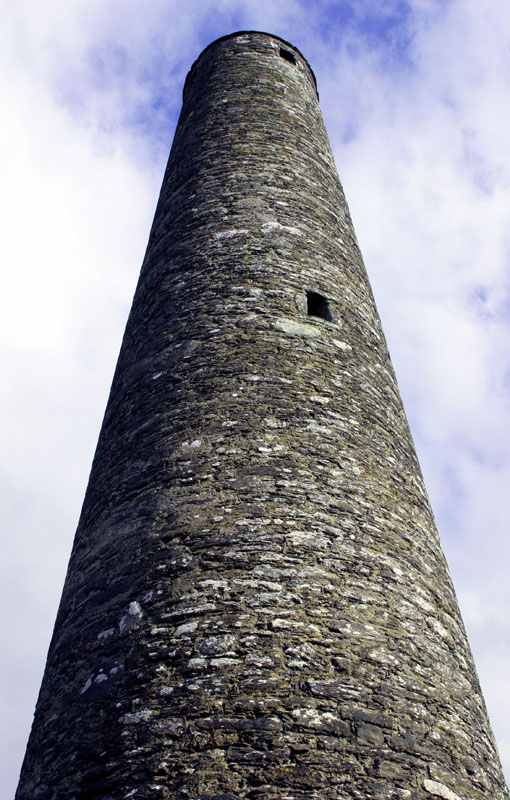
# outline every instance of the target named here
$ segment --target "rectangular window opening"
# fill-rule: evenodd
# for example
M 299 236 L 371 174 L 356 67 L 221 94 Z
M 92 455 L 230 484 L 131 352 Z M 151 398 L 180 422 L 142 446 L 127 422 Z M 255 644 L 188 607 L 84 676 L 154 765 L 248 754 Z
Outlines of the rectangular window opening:
M 333 317 L 329 305 L 327 298 L 317 292 L 307 291 L 307 311 L 308 315 L 324 319 L 324 320 L 333 321 Z
M 293 53 L 285 49 L 280 47 L 280 56 L 285 59 L 291 63 L 295 65 L 296 63 L 296 59 Z

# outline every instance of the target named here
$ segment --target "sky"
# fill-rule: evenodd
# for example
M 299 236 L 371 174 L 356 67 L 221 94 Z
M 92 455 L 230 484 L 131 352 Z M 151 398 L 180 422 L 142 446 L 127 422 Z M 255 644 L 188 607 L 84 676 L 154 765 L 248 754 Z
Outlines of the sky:
M 209 41 L 236 30 L 251 29 L 273 32 L 297 45 L 316 73 L 323 114 L 384 328 L 444 548 L 448 560 L 506 774 L 510 779 L 510 604 L 508 510 L 510 491 L 510 312 L 510 4 L 505 0 L 313 0 L 186 0 L 5 0 L 0 13 L 0 72 L 3 111 L 0 132 L 0 198 L 3 232 L 0 238 L 0 408 L 1 412 L 0 473 L 1 732 L 0 797 L 12 797 L 16 786 L 74 534 L 127 315 L 144 252 L 189 67 Z

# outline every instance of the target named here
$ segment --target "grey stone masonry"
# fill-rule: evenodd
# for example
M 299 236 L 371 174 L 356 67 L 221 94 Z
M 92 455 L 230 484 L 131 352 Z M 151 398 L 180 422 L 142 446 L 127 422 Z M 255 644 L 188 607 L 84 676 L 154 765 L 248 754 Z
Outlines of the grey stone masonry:
M 186 82 L 182 110 L 114 379 L 75 541 L 16 800 L 125 800 L 129 798 L 301 800 L 504 800 L 508 795 L 453 589 L 432 516 L 381 327 L 320 112 L 314 74 L 298 50 L 275 35 L 243 31 L 213 42 L 195 62 Z

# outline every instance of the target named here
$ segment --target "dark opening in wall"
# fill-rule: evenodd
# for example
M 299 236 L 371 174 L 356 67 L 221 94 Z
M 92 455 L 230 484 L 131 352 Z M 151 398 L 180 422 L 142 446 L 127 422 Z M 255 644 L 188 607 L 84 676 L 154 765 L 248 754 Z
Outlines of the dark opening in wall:
M 281 47 L 280 48 L 280 56 L 285 59 L 291 63 L 295 65 L 296 63 L 296 59 L 292 52 L 289 51 Z
M 318 317 L 329 321 L 333 321 L 333 318 L 328 301 L 325 297 L 318 293 L 311 291 L 307 291 L 307 311 L 308 315 Z

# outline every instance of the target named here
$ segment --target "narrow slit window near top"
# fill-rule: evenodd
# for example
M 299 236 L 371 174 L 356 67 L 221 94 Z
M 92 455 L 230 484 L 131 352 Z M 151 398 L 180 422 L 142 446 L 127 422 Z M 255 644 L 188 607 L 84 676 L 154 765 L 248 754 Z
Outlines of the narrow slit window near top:
M 307 311 L 308 315 L 324 319 L 332 322 L 333 318 L 327 298 L 317 292 L 307 291 Z
M 295 65 L 296 63 L 296 59 L 292 52 L 289 51 L 283 48 L 280 48 L 280 56 L 291 63 Z

